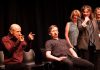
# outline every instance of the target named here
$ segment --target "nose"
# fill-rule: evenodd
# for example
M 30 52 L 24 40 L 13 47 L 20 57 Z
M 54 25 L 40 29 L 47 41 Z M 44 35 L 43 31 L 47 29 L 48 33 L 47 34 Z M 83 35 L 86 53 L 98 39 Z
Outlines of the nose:
M 53 33 L 56 35 L 57 35 L 57 32 Z
M 19 35 L 22 36 L 22 33 L 20 32 L 19 31 Z

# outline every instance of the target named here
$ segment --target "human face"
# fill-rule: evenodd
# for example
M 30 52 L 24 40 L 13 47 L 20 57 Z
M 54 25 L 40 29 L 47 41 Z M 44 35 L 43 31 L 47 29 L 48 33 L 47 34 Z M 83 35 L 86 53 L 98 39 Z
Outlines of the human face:
M 18 39 L 20 39 L 18 38 L 22 35 L 21 32 L 21 27 L 20 26 L 16 26 L 12 28 L 14 29 L 11 30 L 11 34 Z
M 73 17 L 73 21 L 75 21 L 76 22 L 78 18 L 78 15 L 74 14 Z
M 84 9 L 83 14 L 84 17 L 89 17 L 91 13 L 88 9 Z
M 99 19 L 100 19 L 100 9 L 97 9 L 96 14 L 96 18 Z
M 53 27 L 50 32 L 51 33 L 49 33 L 52 38 L 54 39 L 58 38 L 58 28 L 57 27 Z

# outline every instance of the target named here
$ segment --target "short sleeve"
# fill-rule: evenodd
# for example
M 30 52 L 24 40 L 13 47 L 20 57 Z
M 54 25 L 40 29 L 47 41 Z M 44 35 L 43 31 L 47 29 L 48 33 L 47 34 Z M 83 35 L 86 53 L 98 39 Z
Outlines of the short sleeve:
M 49 39 L 47 42 L 46 40 L 45 47 L 46 51 L 51 51 L 52 49 L 52 43 Z

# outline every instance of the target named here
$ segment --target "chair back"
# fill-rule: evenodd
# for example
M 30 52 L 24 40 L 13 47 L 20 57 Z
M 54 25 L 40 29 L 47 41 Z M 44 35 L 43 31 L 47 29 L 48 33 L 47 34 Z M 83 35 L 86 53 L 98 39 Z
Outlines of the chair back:
M 4 62 L 4 56 L 3 51 L 0 51 L 0 64 L 1 66 Z
M 31 49 L 27 52 L 24 51 L 24 57 L 23 61 L 26 62 L 30 62 L 35 61 L 35 51 L 34 53 L 33 49 Z

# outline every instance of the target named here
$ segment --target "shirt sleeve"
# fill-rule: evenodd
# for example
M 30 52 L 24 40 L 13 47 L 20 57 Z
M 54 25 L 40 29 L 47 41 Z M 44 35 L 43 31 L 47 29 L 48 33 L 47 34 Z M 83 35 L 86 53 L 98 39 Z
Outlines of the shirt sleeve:
M 51 51 L 52 49 L 52 44 L 50 40 L 48 41 L 46 41 L 45 46 L 46 51 Z
M 19 41 L 17 41 L 14 45 L 11 40 L 6 38 L 5 36 L 3 39 L 2 37 L 2 47 L 6 49 L 7 51 L 12 53 L 17 50 L 17 49 L 19 46 L 21 42 Z
M 78 19 L 77 21 L 78 23 L 77 24 L 79 31 L 82 31 L 86 28 L 82 26 L 82 21 L 83 23 L 82 19 Z
M 33 48 L 32 47 L 33 40 L 29 40 L 27 36 L 25 39 L 26 43 L 26 44 L 23 48 L 25 49 L 23 50 L 27 52 L 31 49 L 29 48 Z

